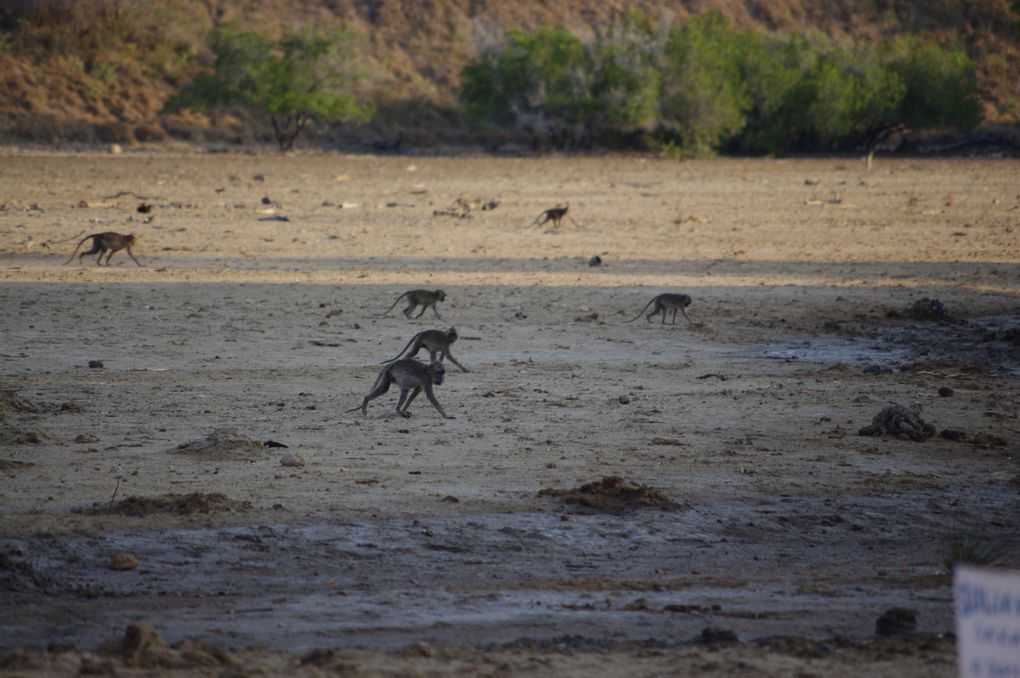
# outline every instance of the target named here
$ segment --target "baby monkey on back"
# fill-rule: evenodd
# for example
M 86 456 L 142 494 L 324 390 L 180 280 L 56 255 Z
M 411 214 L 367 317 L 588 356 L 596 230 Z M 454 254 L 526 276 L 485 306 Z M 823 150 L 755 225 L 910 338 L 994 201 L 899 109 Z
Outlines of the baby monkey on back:
M 676 316 L 678 309 L 692 325 L 693 322 L 687 314 L 686 307 L 690 305 L 692 300 L 688 294 L 664 293 L 658 295 L 651 299 L 637 316 L 625 322 L 633 322 L 639 318 L 650 306 L 654 305 L 654 309 L 648 315 L 646 320 L 651 321 L 652 317 L 660 313 L 662 314 L 662 324 L 665 324 L 666 315 L 668 311 L 672 311 L 672 324 L 676 324 Z
M 429 352 L 431 361 L 435 363 L 437 354 L 440 363 L 447 358 L 465 372 L 469 371 L 453 357 L 450 351 L 450 345 L 457 340 L 458 336 L 456 329 L 452 327 L 445 331 L 435 329 L 422 331 L 415 335 L 395 357 L 379 364 L 385 364 L 394 362 L 401 358 L 406 352 L 407 358 L 414 358 L 423 347 Z
M 98 252 L 97 265 L 101 265 L 104 254 L 106 255 L 106 265 L 109 265 L 109 261 L 113 254 L 123 248 L 138 266 L 143 266 L 134 256 L 130 248 L 135 242 L 135 236 L 131 234 L 121 234 L 114 232 L 104 232 L 85 236 L 78 244 L 70 257 L 64 264 L 70 263 L 86 240 L 92 239 L 92 246 L 90 250 L 82 252 L 79 256 L 79 264 L 84 256 L 88 256 Z
M 455 418 L 445 413 L 434 394 L 432 385 L 442 385 L 446 370 L 439 361 L 426 365 L 414 359 L 402 359 L 392 363 L 381 370 L 371 391 L 364 397 L 361 405 L 346 411 L 351 412 L 361 409 L 363 416 L 367 414 L 367 406 L 370 401 L 386 393 L 394 382 L 400 390 L 400 396 L 396 408 L 397 413 L 403 417 L 411 417 L 408 407 L 423 389 L 427 398 L 443 417 L 449 419 Z
M 431 307 L 437 318 L 441 319 L 436 308 L 436 304 L 445 300 L 446 296 L 444 290 L 436 290 L 415 289 L 406 292 L 400 295 L 387 310 L 377 315 L 382 316 L 388 314 L 402 299 L 406 297 L 408 301 L 408 306 L 402 311 L 407 318 L 411 318 L 411 314 L 417 306 L 422 306 L 421 310 L 415 318 L 421 317 L 428 308 Z

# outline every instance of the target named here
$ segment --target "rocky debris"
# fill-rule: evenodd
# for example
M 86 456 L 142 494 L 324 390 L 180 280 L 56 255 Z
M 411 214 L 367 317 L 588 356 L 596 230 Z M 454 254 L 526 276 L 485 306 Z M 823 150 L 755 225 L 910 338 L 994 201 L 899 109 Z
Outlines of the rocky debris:
M 300 455 L 295 453 L 291 453 L 283 456 L 280 460 L 280 465 L 286 467 L 300 468 L 305 466 L 305 459 Z
M 916 413 L 898 404 L 894 403 L 876 414 L 870 425 L 863 427 L 859 430 L 859 435 L 866 436 L 875 436 L 890 435 L 898 437 L 906 437 L 917 442 L 921 442 L 935 435 L 935 427 L 927 423 Z
M 183 443 L 169 452 L 193 455 L 209 458 L 247 460 L 264 457 L 266 453 L 264 444 L 232 431 L 226 430 L 217 430 L 207 434 L 204 438 Z
M 902 316 L 911 319 L 921 321 L 948 321 L 954 318 L 946 306 L 939 299 L 929 298 L 926 297 L 915 301 L 909 308 L 902 312 Z M 899 317 L 900 314 L 893 313 L 891 317 Z
M 898 607 L 894 607 L 885 611 L 876 621 L 876 635 L 883 636 L 888 636 L 913 633 L 916 629 L 917 625 L 917 613 L 913 610 Z
M 698 638 L 698 642 L 708 645 L 714 645 L 740 642 L 737 636 L 732 630 L 715 627 L 705 627 Z
M 637 507 L 657 508 L 663 510 L 679 510 L 686 507 L 670 499 L 661 492 L 645 485 L 632 482 L 617 476 L 607 476 L 598 481 L 588 483 L 574 489 L 561 490 L 549 488 L 543 489 L 538 493 L 538 497 L 552 497 L 560 499 L 566 503 L 574 504 L 605 511 L 616 512 Z
M 131 553 L 121 552 L 112 556 L 107 566 L 110 569 L 116 571 L 128 571 L 137 569 L 140 564 L 139 559 Z

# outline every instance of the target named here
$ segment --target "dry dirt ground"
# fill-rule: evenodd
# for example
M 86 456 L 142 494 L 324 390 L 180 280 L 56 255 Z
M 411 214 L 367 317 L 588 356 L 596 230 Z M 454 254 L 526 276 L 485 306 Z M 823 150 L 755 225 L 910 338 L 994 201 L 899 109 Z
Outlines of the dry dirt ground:
M 25 675 L 87 671 L 131 674 L 317 673 L 509 675 L 956 675 L 948 557 L 995 558 L 999 566 L 1020 566 L 1020 162 L 1007 159 L 879 159 L 870 173 L 859 159 L 669 161 L 626 156 L 528 159 L 195 153 L 186 151 L 67 154 L 6 150 L 0 158 L 0 589 L 0 671 Z M 436 392 L 449 421 L 420 397 L 409 420 L 396 416 L 394 391 L 352 414 L 384 361 L 421 329 L 450 326 L 461 334 L 452 351 L 469 373 L 452 366 Z M 141 268 L 120 252 L 109 267 L 65 262 L 82 233 L 134 232 Z M 690 293 L 692 323 L 626 322 L 663 290 Z M 448 299 L 418 320 L 380 312 L 410 288 L 443 288 Z M 914 436 L 857 434 L 893 402 L 920 415 Z M 914 632 L 876 637 L 876 619 L 894 606 L 917 613 Z M 569 200 L 570 216 L 558 228 L 530 225 L 542 210 Z M 126 634 L 135 621 L 153 627 L 157 636 Z

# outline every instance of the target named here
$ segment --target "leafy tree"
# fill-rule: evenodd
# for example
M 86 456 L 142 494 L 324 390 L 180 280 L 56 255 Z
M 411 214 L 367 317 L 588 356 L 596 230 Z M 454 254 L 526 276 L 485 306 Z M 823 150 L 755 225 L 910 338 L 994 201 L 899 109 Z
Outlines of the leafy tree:
M 350 49 L 354 34 L 341 29 L 325 36 L 306 31 L 288 33 L 276 42 L 259 32 L 242 32 L 232 25 L 213 31 L 210 44 L 214 59 L 211 70 L 199 73 L 168 102 L 168 109 L 189 108 L 215 111 L 224 107 L 238 106 L 267 115 L 271 121 L 277 143 L 283 152 L 292 149 L 297 137 L 315 120 L 332 121 L 367 118 L 369 111 L 349 90 L 358 78 L 351 67 Z
M 533 133 L 540 138 L 560 144 L 575 144 L 584 137 L 585 122 L 594 114 L 595 102 L 591 95 L 591 56 L 581 41 L 562 28 L 544 27 L 530 33 L 514 30 L 509 31 L 507 44 L 500 50 L 487 53 L 463 69 L 461 95 L 469 119 L 517 126 Z
M 685 152 L 696 154 L 710 153 L 743 128 L 750 105 L 749 91 L 739 68 L 739 56 L 742 48 L 741 37 L 716 10 L 690 19 L 678 29 L 671 30 L 666 43 L 662 77 L 662 122 L 670 133 L 678 137 Z
M 604 36 L 599 36 L 592 48 L 593 73 L 591 94 L 594 101 L 594 120 L 589 124 L 601 135 L 627 133 L 636 130 L 651 131 L 659 122 L 659 98 L 661 90 L 661 76 L 659 66 L 661 47 L 650 21 L 642 15 L 634 13 L 625 17 L 621 23 L 612 26 Z

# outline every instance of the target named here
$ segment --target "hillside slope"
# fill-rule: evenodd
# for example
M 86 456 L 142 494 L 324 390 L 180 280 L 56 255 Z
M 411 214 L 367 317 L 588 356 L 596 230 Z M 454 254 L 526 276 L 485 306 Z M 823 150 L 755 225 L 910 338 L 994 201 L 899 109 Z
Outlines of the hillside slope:
M 507 29 L 559 25 L 582 37 L 594 36 L 628 11 L 641 11 L 662 27 L 714 8 L 739 27 L 763 31 L 817 31 L 830 36 L 871 39 L 900 32 L 915 32 L 963 45 L 978 65 L 984 115 L 992 122 L 1015 122 L 1020 109 L 1020 28 L 1007 0 L 911 0 L 900 2 L 865 0 L 667 0 L 659 3 L 646 0 L 521 0 L 511 3 L 494 0 L 176 0 L 156 4 L 131 0 L 84 0 L 77 4 L 17 1 L 0 10 L 0 130 L 10 139 L 129 142 L 159 140 L 167 135 L 245 140 L 245 125 L 232 118 L 215 120 L 216 131 L 202 115 L 167 116 L 160 113 L 166 98 L 208 57 L 204 38 L 215 25 L 236 21 L 246 27 L 273 32 L 306 24 L 328 29 L 345 23 L 361 35 L 360 63 L 367 75 L 363 94 L 381 103 L 382 125 L 412 120 L 420 124 L 455 104 L 461 67 L 481 51 L 500 42 Z

